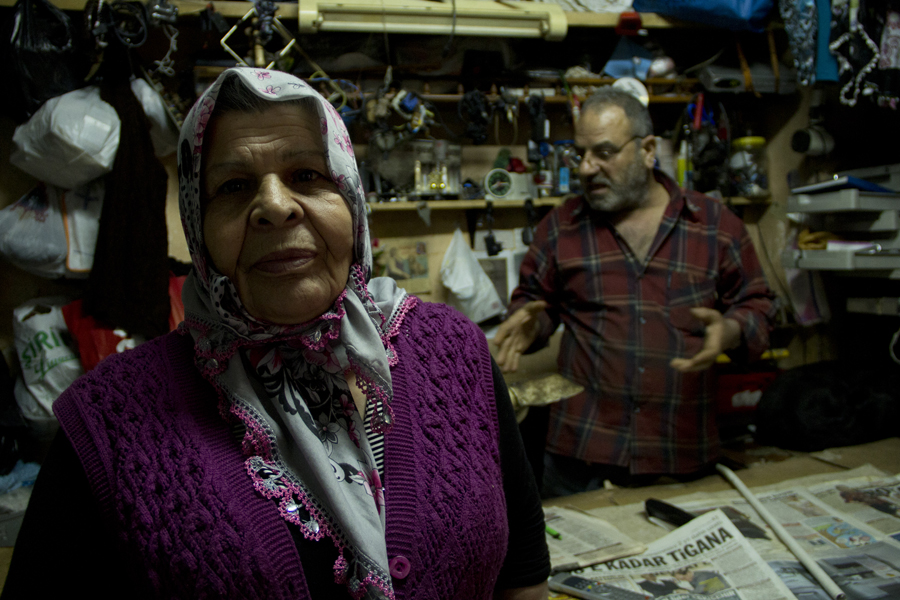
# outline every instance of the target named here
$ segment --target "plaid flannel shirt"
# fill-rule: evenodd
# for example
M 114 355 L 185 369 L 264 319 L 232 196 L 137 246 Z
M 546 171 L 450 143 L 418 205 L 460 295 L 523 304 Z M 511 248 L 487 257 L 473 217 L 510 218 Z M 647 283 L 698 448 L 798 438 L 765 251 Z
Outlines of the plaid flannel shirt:
M 742 221 L 718 201 L 696 192 L 682 190 L 667 176 L 658 171 L 654 175 L 669 191 L 671 199 L 647 258 L 640 264 L 624 241 L 602 215 L 592 211 L 581 197 L 572 197 L 548 215 L 537 227 L 533 242 L 521 266 L 519 285 L 513 294 L 510 312 L 531 300 L 545 299 L 551 306 L 543 315 L 536 348 L 545 342 L 561 322 L 565 325 L 558 358 L 559 373 L 586 388 L 583 393 L 553 405 L 546 450 L 590 462 L 630 467 L 632 473 L 689 473 L 703 468 L 718 457 L 719 441 L 716 427 L 711 372 L 680 373 L 668 366 L 671 358 L 692 356 L 702 348 L 705 325 L 690 314 L 691 307 L 712 307 L 741 324 L 742 346 L 734 352 L 756 359 L 767 347 L 775 306 L 752 243 Z

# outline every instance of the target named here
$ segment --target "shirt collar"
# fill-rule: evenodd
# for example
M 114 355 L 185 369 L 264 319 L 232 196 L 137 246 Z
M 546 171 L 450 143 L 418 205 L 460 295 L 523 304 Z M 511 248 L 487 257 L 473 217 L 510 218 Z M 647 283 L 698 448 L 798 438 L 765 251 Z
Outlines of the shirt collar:
M 666 215 L 675 218 L 680 214 L 683 214 L 685 218 L 695 221 L 699 220 L 699 214 L 702 208 L 693 201 L 688 193 L 677 185 L 677 184 L 669 175 L 658 169 L 654 169 L 654 176 L 657 181 L 664 186 L 670 197 L 670 201 L 669 206 L 666 211 Z

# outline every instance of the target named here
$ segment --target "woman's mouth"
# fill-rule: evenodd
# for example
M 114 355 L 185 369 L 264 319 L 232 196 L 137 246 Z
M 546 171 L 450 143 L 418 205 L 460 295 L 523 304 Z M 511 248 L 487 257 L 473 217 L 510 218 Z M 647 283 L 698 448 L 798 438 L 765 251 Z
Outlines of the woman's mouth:
M 288 249 L 269 253 L 252 265 L 255 270 L 265 273 L 277 274 L 289 272 L 301 269 L 315 258 L 316 254 L 313 250 Z

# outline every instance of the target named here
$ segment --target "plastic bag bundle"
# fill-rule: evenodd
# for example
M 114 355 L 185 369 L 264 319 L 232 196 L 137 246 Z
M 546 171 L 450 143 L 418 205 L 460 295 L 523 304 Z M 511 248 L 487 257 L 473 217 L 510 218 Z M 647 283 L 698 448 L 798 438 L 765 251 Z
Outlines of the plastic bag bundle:
M 159 92 L 143 79 L 136 78 L 131 83 L 131 90 L 140 102 L 145 114 L 150 122 L 150 136 L 154 148 L 154 152 L 157 157 L 164 157 L 174 152 L 177 146 L 178 134 L 167 111 L 164 101 Z
M 59 190 L 59 202 L 63 220 L 67 246 L 65 276 L 72 278 L 85 278 L 92 269 L 105 189 L 104 181 L 99 179 L 77 190 Z
M 455 307 L 477 324 L 501 314 L 504 308 L 496 289 L 467 243 L 460 229 L 456 228 L 443 260 L 441 268 L 441 278 L 444 285 L 450 291 L 448 304 Z
M 40 440 L 51 438 L 58 426 L 52 411 L 53 402 L 83 371 L 77 352 L 72 346 L 61 308 L 66 301 L 62 298 L 39 298 L 28 301 L 15 309 L 13 326 L 16 349 L 23 373 L 15 386 L 15 397 L 25 419 Z
M 10 162 L 39 180 L 66 189 L 77 189 L 111 171 L 118 147 L 121 122 L 115 109 L 101 99 L 99 90 L 95 85 L 72 91 L 47 101 L 29 121 L 16 128 L 13 138 L 15 148 L 10 157 Z
M 0 210 L 0 252 L 8 261 L 21 269 L 42 277 L 55 278 L 61 277 L 80 278 L 86 277 L 92 268 L 104 192 L 103 180 L 96 180 L 90 184 L 78 190 L 64 190 L 41 184 L 26 194 L 15 203 Z
M 76 46 L 76 31 L 67 14 L 46 0 L 19 0 L 13 8 L 9 20 L 4 24 L 3 33 L 6 42 L 0 63 L 0 71 L 7 86 L 1 98 L 4 112 L 20 122 L 33 115 L 45 101 L 83 86 L 88 66 L 88 56 Z
M 0 211 L 0 253 L 11 263 L 21 269 L 42 277 L 55 278 L 64 276 L 67 247 L 65 231 L 56 190 L 50 186 L 39 185 L 26 194 L 16 202 Z

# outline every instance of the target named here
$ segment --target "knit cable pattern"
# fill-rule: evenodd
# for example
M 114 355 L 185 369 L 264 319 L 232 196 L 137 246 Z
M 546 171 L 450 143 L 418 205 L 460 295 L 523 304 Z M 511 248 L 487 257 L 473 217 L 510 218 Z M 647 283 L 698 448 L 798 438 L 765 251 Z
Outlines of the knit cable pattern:
M 199 375 L 193 363 L 190 337 L 170 334 L 108 359 L 71 386 L 53 405 L 61 424 L 79 456 L 103 512 L 115 525 L 122 551 L 130 555 L 136 577 L 157 597 L 178 598 L 240 597 L 253 598 L 308 598 L 297 549 L 274 504 L 249 486 L 241 452 L 217 409 L 215 392 Z M 393 369 L 395 424 L 386 438 L 385 481 L 388 556 L 408 558 L 412 567 L 407 578 L 393 580 L 397 599 L 436 600 L 490 598 L 506 552 L 508 528 L 500 467 L 496 410 L 487 342 L 477 327 L 448 306 L 419 303 L 412 308 L 392 338 L 400 361 Z
M 386 437 L 385 483 L 388 556 L 404 555 L 413 566 L 407 579 L 393 581 L 397 598 L 470 600 L 490 597 L 506 552 L 508 528 L 499 453 L 497 419 L 489 353 L 483 333 L 460 313 L 444 305 L 421 303 L 414 307 L 400 326 L 394 341 L 400 359 L 393 371 L 395 426 Z
M 212 597 L 275 598 L 303 598 L 307 592 L 296 548 L 283 522 L 278 519 L 273 505 L 254 492 L 247 484 L 240 451 L 218 413 L 209 389 L 194 369 L 189 338 L 170 334 L 105 360 L 88 375 L 77 380 L 54 404 L 60 423 L 79 455 L 105 515 L 115 521 L 122 550 L 133 558 L 135 573 L 159 597 L 192 599 Z

